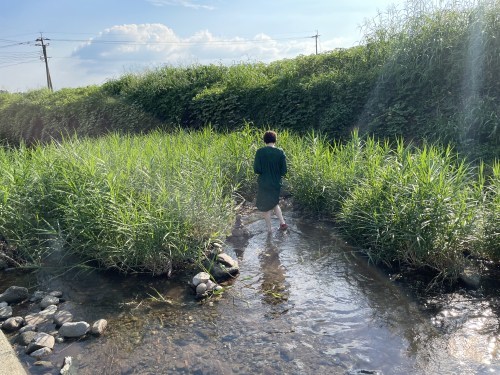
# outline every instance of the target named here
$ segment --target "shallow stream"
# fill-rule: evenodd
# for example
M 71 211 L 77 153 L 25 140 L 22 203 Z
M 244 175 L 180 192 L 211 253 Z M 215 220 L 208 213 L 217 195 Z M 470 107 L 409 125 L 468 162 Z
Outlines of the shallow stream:
M 62 290 L 66 301 L 61 307 L 71 312 L 76 320 L 92 321 L 102 318 L 108 319 L 108 329 L 102 337 L 57 343 L 49 360 L 55 365 L 51 370 L 33 365 L 35 360 L 16 348 L 27 371 L 33 374 L 57 374 L 66 356 L 72 356 L 75 374 L 376 374 L 500 374 L 499 327 L 499 284 L 493 279 L 479 290 L 458 289 L 453 292 L 422 298 L 408 286 L 391 280 L 345 244 L 327 223 L 309 222 L 289 213 L 287 218 L 290 228 L 286 233 L 278 232 L 268 236 L 263 221 L 252 215 L 245 218 L 252 237 L 242 243 L 228 243 L 225 252 L 239 260 L 241 272 L 221 299 L 202 303 L 196 300 L 187 282 L 193 275 L 168 280 L 164 278 L 124 277 L 108 273 L 43 269 L 30 275 L 0 274 L 0 290 L 12 285 L 27 286 L 31 292 L 38 290 Z M 15 315 L 21 315 L 35 307 L 25 304 L 14 308 Z

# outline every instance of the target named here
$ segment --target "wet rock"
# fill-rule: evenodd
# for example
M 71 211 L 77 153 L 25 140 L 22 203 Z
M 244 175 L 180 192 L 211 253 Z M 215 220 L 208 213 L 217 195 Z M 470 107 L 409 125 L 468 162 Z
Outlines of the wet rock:
M 35 291 L 31 297 L 30 297 L 29 301 L 32 302 L 37 302 L 43 299 L 46 295 L 46 293 L 42 291 Z
M 58 327 L 64 325 L 62 324 L 67 323 L 72 322 L 73 318 L 73 315 L 69 312 L 65 310 L 59 310 L 61 311 L 57 311 L 54 315 L 54 322 Z
M 100 319 L 93 323 L 91 330 L 91 333 L 94 335 L 100 336 L 105 330 L 107 326 L 107 320 L 104 319 Z
M 41 308 L 44 309 L 51 305 L 58 305 L 59 303 L 60 302 L 58 297 L 55 297 L 51 295 L 47 295 L 41 300 L 40 305 Z
M 30 357 L 31 356 L 38 359 L 41 358 L 45 357 L 51 354 L 53 350 L 47 347 L 43 347 L 30 353 Z
M 4 293 L 0 294 L 0 302 L 14 303 L 23 301 L 27 299 L 28 297 L 28 289 L 24 287 L 12 286 L 7 289 Z
M 71 371 L 72 361 L 72 357 L 65 357 L 64 362 L 64 364 L 60 371 L 60 374 L 63 375 L 70 375 Z
M 24 324 L 25 323 L 23 318 L 18 316 L 16 317 L 12 317 L 5 320 L 1 327 L 4 330 L 11 331 L 11 332 L 19 330 Z
M 17 336 L 15 342 L 19 344 L 19 345 L 26 346 L 30 344 L 38 334 L 37 332 L 31 331 L 25 331 L 27 332 L 23 332 Z
M 213 291 L 217 285 L 216 283 L 211 280 L 208 280 L 206 284 L 206 290 L 209 291 Z
M 51 362 L 47 361 L 36 361 L 32 364 L 35 366 L 42 367 L 46 369 L 52 369 L 54 366 Z
M 11 317 L 13 312 L 12 309 L 13 308 L 9 306 L 5 306 L 0 308 L 0 321 L 3 320 L 7 319 Z
M 53 305 L 51 305 L 46 308 L 38 313 L 30 314 L 25 317 L 26 324 L 30 325 L 39 326 L 46 323 L 51 323 L 57 310 L 57 306 Z
M 193 277 L 192 282 L 192 284 L 196 287 L 201 283 L 205 283 L 210 280 L 210 274 L 209 274 L 205 272 L 201 272 L 199 273 Z
M 44 348 L 53 349 L 55 342 L 55 338 L 51 335 L 44 333 L 37 333 L 33 339 L 28 345 L 26 349 L 26 354 L 30 354 L 42 348 Z
M 237 268 L 239 266 L 237 261 L 232 258 L 228 254 L 224 253 L 218 254 L 217 261 L 226 267 L 235 267 Z
M 55 324 L 50 322 L 46 322 L 38 326 L 37 327 L 37 331 L 39 332 L 43 332 L 54 336 L 58 334 L 57 328 Z
M 217 282 L 221 282 L 226 280 L 237 275 L 239 272 L 239 268 L 237 267 L 227 267 L 219 263 L 213 263 L 212 265 L 208 264 L 205 264 L 212 276 Z
M 199 283 L 196 287 L 196 292 L 197 296 L 200 296 L 204 294 L 207 290 L 207 285 L 204 283 Z
M 239 267 L 238 262 L 225 253 L 211 253 L 203 263 L 203 265 L 211 275 L 216 282 L 221 282 L 230 278 L 238 274 L 239 272 Z
M 52 291 L 48 294 L 51 296 L 58 297 L 56 298 L 61 298 L 63 295 L 64 294 L 60 291 Z
M 21 328 L 20 327 L 19 333 L 21 333 L 29 331 L 36 331 L 36 326 L 34 325 L 26 325 Z
M 8 303 L 6 302 L 0 302 L 0 308 L 8 306 Z
M 90 326 L 87 322 L 81 321 L 79 322 L 72 322 L 63 324 L 59 330 L 59 335 L 63 336 L 64 337 L 80 337 L 85 335 L 89 330 Z

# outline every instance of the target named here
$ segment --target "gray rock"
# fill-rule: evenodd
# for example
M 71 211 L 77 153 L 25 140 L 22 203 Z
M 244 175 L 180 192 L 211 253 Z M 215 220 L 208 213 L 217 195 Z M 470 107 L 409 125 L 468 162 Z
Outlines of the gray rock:
M 60 374 L 63 375 L 67 375 L 71 374 L 72 358 L 73 357 L 65 357 L 64 362 L 64 364 L 60 371 Z
M 204 294 L 207 290 L 207 285 L 204 283 L 199 283 L 196 287 L 196 294 L 199 296 Z
M 213 291 L 214 289 L 217 285 L 216 283 L 211 280 L 209 280 L 208 282 L 207 280 L 206 286 L 206 290 L 209 291 Z
M 208 270 L 212 276 L 217 282 L 221 282 L 235 276 L 239 273 L 239 267 L 227 267 L 219 263 L 215 263 L 206 261 L 204 265 Z
M 38 313 L 38 314 L 49 317 L 49 318 L 53 318 L 53 317 L 57 311 L 57 309 L 58 309 L 56 305 L 50 305 L 48 306 Z
M 21 328 L 20 327 L 19 333 L 21 333 L 29 331 L 36 331 L 36 326 L 34 325 L 26 325 Z
M 59 298 L 51 295 L 47 295 L 41 300 L 40 305 L 41 308 L 44 309 L 51 305 L 58 305 L 59 303 Z
M 35 291 L 33 295 L 30 298 L 30 302 L 36 302 L 42 300 L 46 295 L 46 293 L 42 291 Z
M 15 341 L 20 345 L 25 346 L 29 345 L 37 335 L 39 333 L 32 331 L 25 331 L 17 336 Z
M 37 333 L 26 349 L 26 353 L 29 354 L 42 348 L 46 348 L 53 349 L 55 342 L 55 338 L 51 335 L 41 332 L 43 333 Z
M 0 310 L 0 320 L 4 320 L 11 317 L 13 312 L 12 309 L 12 307 L 8 306 L 4 307 L 1 307 Z
M 56 325 L 57 326 L 61 326 L 65 323 L 72 322 L 73 318 L 73 315 L 69 312 L 64 310 L 60 310 L 54 314 L 54 322 Z
M 1 327 L 3 329 L 9 331 L 16 331 L 20 329 L 24 324 L 24 320 L 22 317 L 16 316 L 18 317 L 11 317 L 4 321 L 4 322 Z
M 238 268 L 238 262 L 232 258 L 232 257 L 225 253 L 218 254 L 217 261 L 226 267 L 231 268 L 229 267 L 234 267 Z
M 79 322 L 71 322 L 63 324 L 59 330 L 59 335 L 65 337 L 80 337 L 85 335 L 89 330 L 90 326 L 87 322 L 81 321 Z
M 48 369 L 52 369 L 54 366 L 51 362 L 47 361 L 36 361 L 32 364 L 35 366 L 44 367 L 42 368 Z
M 8 303 L 6 302 L 0 302 L 0 308 L 8 306 Z
M 52 353 L 52 349 L 51 349 L 47 347 L 43 347 L 30 353 L 30 357 L 31 356 L 38 359 L 49 355 Z
M 24 287 L 12 286 L 7 289 L 4 293 L 0 294 L 0 302 L 14 303 L 23 301 L 27 299 L 28 297 L 28 289 Z
M 55 324 L 50 322 L 46 322 L 37 326 L 37 331 L 39 332 L 43 332 L 54 336 L 58 334 L 57 328 Z
M 199 273 L 193 277 L 192 282 L 192 284 L 196 287 L 201 283 L 206 283 L 209 279 L 210 281 L 210 274 L 209 274 L 205 272 L 201 272 Z
M 107 320 L 104 319 L 100 319 L 93 323 L 91 330 L 91 333 L 98 336 L 102 335 L 102 334 L 106 328 L 108 323 Z
M 61 298 L 63 295 L 64 294 L 60 291 L 52 291 L 48 294 L 51 296 L 58 297 L 56 298 Z
M 46 308 L 38 313 L 30 314 L 25 317 L 26 324 L 30 325 L 39 326 L 46 323 L 51 323 L 57 310 L 57 306 L 53 305 L 51 305 Z

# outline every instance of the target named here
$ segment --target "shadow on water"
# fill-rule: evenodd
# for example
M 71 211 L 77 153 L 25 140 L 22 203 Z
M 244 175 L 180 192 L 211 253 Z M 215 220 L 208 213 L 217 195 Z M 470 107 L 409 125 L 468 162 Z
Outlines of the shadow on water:
M 244 242 L 228 242 L 225 252 L 239 260 L 241 273 L 231 284 L 221 299 L 202 303 L 196 301 L 187 283 L 191 275 L 170 279 L 133 276 L 125 277 L 110 273 L 94 272 L 66 272 L 56 277 L 49 269 L 25 276 L 0 275 L 0 285 L 21 285 L 48 290 L 61 289 L 66 300 L 60 308 L 69 310 L 77 320 L 92 321 L 103 317 L 109 321 L 108 330 L 104 336 L 56 344 L 54 352 L 48 359 L 55 367 L 49 370 L 34 366 L 35 360 L 25 355 L 20 347 L 15 347 L 27 369 L 34 374 L 57 373 L 66 356 L 72 356 L 78 374 L 257 374 L 344 374 L 358 370 L 375 371 L 384 374 L 488 374 L 500 370 L 500 360 L 497 347 L 499 320 L 494 297 L 475 292 L 459 291 L 425 299 L 419 298 L 405 285 L 397 285 L 345 244 L 328 224 L 307 221 L 288 215 L 289 231 L 266 234 L 262 220 L 246 220 L 252 237 Z M 14 307 L 19 315 L 37 307 L 26 304 Z

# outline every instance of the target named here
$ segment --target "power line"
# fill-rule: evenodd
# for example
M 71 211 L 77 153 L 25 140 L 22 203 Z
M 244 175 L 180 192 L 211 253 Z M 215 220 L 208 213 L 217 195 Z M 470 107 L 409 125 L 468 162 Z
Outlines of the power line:
M 155 41 L 142 42 L 126 40 L 107 40 L 85 39 L 50 39 L 54 42 L 78 42 L 82 43 L 103 44 L 113 44 L 136 45 L 188 45 L 211 44 L 234 44 L 257 43 L 265 43 L 274 41 L 289 40 L 306 39 L 310 37 L 288 37 L 290 38 L 266 39 L 245 39 L 223 40 L 197 41 L 163 41 L 153 42 Z

